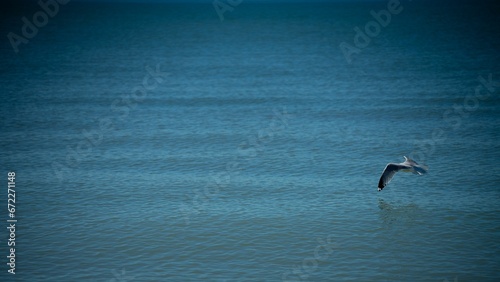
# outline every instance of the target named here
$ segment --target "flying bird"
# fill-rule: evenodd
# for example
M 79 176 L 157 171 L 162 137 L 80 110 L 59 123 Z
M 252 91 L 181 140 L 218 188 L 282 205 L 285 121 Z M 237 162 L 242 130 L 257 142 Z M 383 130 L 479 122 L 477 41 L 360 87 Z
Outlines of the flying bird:
M 405 160 L 403 163 L 388 163 L 385 168 L 383 172 L 379 181 L 378 187 L 378 191 L 380 191 L 390 182 L 393 177 L 398 171 L 409 172 L 420 175 L 427 173 L 428 168 L 424 165 L 420 165 L 413 160 L 404 156 Z

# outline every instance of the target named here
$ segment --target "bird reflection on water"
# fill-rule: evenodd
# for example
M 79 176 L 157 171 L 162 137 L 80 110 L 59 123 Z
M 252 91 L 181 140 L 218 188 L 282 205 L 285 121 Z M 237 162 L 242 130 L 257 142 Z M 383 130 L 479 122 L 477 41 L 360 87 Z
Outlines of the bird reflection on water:
M 405 205 L 395 205 L 388 203 L 382 199 L 379 199 L 378 204 L 380 210 L 379 214 L 383 224 L 387 227 L 392 226 L 398 226 L 407 227 L 416 223 L 419 217 L 418 216 L 420 213 L 420 209 L 417 204 L 412 203 Z

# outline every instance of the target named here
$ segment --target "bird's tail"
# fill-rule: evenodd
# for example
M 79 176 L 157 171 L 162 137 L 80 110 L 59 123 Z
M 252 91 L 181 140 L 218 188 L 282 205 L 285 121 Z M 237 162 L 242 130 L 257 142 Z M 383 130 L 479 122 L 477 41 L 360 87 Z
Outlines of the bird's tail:
M 424 165 L 419 165 L 414 167 L 413 166 L 414 172 L 415 173 L 421 175 L 427 173 L 428 169 L 428 166 Z

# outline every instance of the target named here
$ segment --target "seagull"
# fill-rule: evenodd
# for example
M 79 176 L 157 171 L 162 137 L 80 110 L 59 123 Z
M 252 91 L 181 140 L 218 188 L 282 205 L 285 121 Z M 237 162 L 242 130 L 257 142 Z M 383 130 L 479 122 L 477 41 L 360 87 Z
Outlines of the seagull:
M 385 168 L 383 172 L 379 181 L 378 187 L 378 191 L 380 191 L 390 182 L 393 177 L 398 171 L 409 172 L 420 175 L 427 173 L 428 167 L 424 165 L 420 165 L 413 160 L 404 156 L 405 160 L 403 163 L 388 163 Z

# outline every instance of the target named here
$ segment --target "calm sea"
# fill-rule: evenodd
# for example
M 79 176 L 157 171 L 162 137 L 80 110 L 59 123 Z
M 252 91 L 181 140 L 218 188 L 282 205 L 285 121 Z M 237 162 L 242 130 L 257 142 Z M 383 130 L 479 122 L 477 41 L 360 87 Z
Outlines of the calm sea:
M 218 13 L 211 0 L 193 4 L 71 2 L 47 8 L 54 15 L 49 17 L 35 1 L 9 5 L 2 11 L 0 57 L 0 181 L 1 185 L 0 280 L 5 281 L 477 281 L 500 281 L 500 88 L 500 5 L 494 1 L 349 1 L 330 3 L 256 3 L 245 1 L 217 1 Z M 399 173 L 383 191 L 377 192 L 378 179 L 387 162 L 403 162 L 403 154 L 430 166 L 427 176 Z M 16 172 L 15 275 L 8 273 L 10 256 L 7 201 L 7 172 Z

